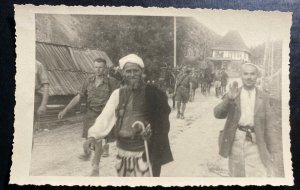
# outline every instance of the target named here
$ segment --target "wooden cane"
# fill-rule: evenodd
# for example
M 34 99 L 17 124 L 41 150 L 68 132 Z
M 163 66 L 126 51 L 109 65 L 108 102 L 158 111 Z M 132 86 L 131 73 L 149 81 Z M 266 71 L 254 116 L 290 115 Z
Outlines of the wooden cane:
M 152 168 L 150 161 L 148 146 L 147 140 L 145 138 L 144 140 L 144 144 L 145 148 L 146 158 L 149 169 L 150 177 L 153 177 L 153 173 Z M 140 121 L 137 121 L 132 124 L 133 129 L 135 125 L 141 125 L 142 127 L 142 131 L 145 131 L 145 127 L 144 123 Z

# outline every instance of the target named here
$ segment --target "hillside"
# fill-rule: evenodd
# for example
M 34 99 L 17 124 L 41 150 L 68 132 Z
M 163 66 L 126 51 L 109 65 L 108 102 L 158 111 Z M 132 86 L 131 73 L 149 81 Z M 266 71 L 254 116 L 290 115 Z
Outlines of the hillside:
M 155 80 L 160 74 L 160 67 L 166 65 L 173 66 L 174 54 L 173 50 L 174 46 L 174 22 L 173 17 L 166 17 L 126 16 L 112 16 L 90 15 L 54 15 L 38 14 L 36 17 L 36 31 L 37 41 L 68 45 L 74 47 L 78 47 L 97 48 L 105 52 L 115 65 L 121 57 L 131 53 L 135 53 L 142 57 L 145 63 L 147 76 Z M 210 30 L 194 19 L 189 17 L 177 17 L 177 65 L 181 65 L 183 61 L 188 57 L 199 57 L 202 59 L 211 55 L 210 49 L 220 37 Z
M 43 42 L 73 46 L 74 47 L 81 47 L 80 40 L 80 36 L 79 34 L 82 29 L 80 26 L 81 24 L 78 20 L 78 19 L 70 15 L 59 15 L 37 14 L 36 17 L 36 41 Z
M 266 43 L 263 43 L 251 48 L 250 47 L 251 55 L 251 61 L 261 67 L 263 67 L 264 55 Z M 282 41 L 276 41 L 273 43 L 273 47 L 274 53 L 273 51 L 274 59 L 274 71 L 276 72 L 277 70 L 281 69 L 282 61 Z M 267 61 L 269 61 L 268 59 Z
M 205 57 L 211 56 L 211 47 L 212 47 L 218 42 L 221 37 L 217 34 L 203 25 L 193 18 L 187 17 L 180 17 L 182 18 L 177 18 L 177 59 L 179 63 L 179 64 L 183 62 L 184 61 L 186 57 L 199 57 L 202 59 L 207 58 Z

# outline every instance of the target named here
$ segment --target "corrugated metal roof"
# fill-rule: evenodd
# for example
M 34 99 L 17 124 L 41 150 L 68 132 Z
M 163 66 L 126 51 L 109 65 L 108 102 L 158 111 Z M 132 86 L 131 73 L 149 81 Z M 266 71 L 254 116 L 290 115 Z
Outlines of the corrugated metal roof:
M 48 71 L 48 76 L 50 85 L 49 94 L 50 96 L 55 95 L 72 95 L 77 94 L 80 90 L 83 83 L 88 77 L 92 75 L 92 74 L 85 73 L 79 72 L 73 72 L 59 71 L 51 70 L 53 71 Z
M 45 67 L 47 71 L 50 85 L 49 94 L 50 96 L 55 95 L 72 95 L 77 94 L 81 87 L 83 83 L 88 77 L 93 75 L 93 60 L 100 57 L 106 60 L 108 66 L 112 66 L 113 64 L 105 52 L 95 49 L 83 49 L 71 47 L 63 45 L 52 44 L 48 43 L 38 42 L 36 44 L 36 59 L 42 63 Z
M 69 51 L 69 48 L 66 46 L 53 45 L 45 43 L 41 43 L 37 42 L 36 45 L 36 59 L 40 61 L 46 68 L 48 70 L 55 70 L 74 71 L 78 71 L 78 69 L 74 67 L 74 62 Z
M 74 48 L 70 48 L 70 52 L 73 58 L 74 58 L 74 62 L 77 69 L 86 72 L 93 72 L 93 60 L 100 57 L 106 60 L 107 62 L 107 66 L 109 67 L 113 66 L 112 62 L 104 52 L 97 50 L 85 49 L 85 50 Z

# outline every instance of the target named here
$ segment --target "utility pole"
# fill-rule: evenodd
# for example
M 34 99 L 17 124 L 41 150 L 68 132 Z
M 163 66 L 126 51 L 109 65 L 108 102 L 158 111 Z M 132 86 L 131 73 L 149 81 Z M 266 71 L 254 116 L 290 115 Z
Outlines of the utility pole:
M 268 42 L 269 41 L 265 42 L 264 54 L 263 63 L 262 78 L 262 87 L 265 88 L 266 83 L 265 85 L 266 80 L 265 82 L 267 75 L 267 67 L 268 69 L 267 64 L 267 56 L 268 52 L 267 54 L 268 48 Z
M 176 39 L 176 16 L 174 16 L 174 41 L 173 39 L 174 43 L 174 66 L 173 64 L 174 68 L 176 68 L 176 64 L 177 66 L 176 61 L 176 42 L 177 44 Z
M 274 43 L 275 42 L 271 41 L 271 56 L 270 60 L 271 58 L 270 64 L 271 62 L 271 67 L 270 74 L 272 75 L 274 72 Z

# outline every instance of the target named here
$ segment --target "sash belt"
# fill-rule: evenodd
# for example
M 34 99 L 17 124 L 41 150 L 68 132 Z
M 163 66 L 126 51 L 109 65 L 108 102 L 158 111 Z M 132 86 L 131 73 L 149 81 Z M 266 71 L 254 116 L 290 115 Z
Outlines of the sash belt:
M 248 126 L 240 126 L 239 124 L 238 129 L 244 132 L 246 132 L 246 140 L 252 142 L 253 144 L 253 138 L 251 133 L 252 133 L 256 132 L 254 131 L 254 127 Z

